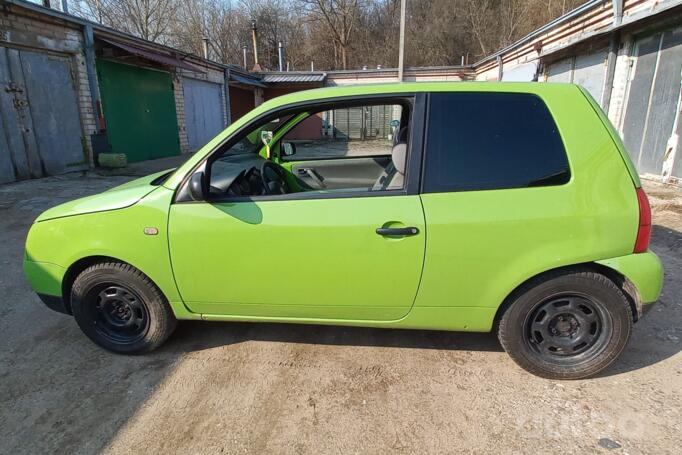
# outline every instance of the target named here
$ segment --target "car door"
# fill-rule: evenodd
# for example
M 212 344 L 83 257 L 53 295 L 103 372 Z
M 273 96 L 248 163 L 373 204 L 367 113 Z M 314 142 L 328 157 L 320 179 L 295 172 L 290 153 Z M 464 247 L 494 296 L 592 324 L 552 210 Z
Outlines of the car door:
M 400 319 L 411 310 L 419 284 L 425 251 L 425 227 L 417 180 L 408 178 L 403 190 L 312 192 L 208 202 L 178 202 L 171 206 L 168 226 L 170 253 L 176 282 L 184 302 L 191 311 L 208 315 L 259 318 L 297 318 L 327 320 L 365 320 L 386 321 Z M 409 152 L 408 173 L 418 175 L 420 138 L 414 138 Z M 383 235 L 377 229 L 414 228 L 406 235 Z M 423 114 L 414 113 L 419 122 L 423 122 Z

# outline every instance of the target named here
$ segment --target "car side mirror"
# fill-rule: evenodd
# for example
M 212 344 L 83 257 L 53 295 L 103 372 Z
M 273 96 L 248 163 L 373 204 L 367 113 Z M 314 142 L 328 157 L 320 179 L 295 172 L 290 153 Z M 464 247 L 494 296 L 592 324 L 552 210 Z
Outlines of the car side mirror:
M 296 154 L 296 145 L 290 142 L 283 142 L 282 145 L 282 152 L 283 156 L 292 156 Z
M 208 184 L 206 176 L 203 171 L 197 171 L 190 177 L 188 188 L 188 192 L 192 200 L 197 201 L 204 201 L 208 199 Z

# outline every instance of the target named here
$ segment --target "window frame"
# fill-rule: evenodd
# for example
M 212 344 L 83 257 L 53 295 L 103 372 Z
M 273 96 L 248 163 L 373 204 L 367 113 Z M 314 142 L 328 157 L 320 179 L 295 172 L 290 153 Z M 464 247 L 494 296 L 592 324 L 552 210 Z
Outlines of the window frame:
M 425 128 L 427 92 L 407 92 L 336 97 L 313 100 L 281 106 L 256 117 L 220 143 L 186 175 L 176 191 L 173 203 L 206 203 L 211 204 L 245 202 L 305 200 L 403 196 L 408 195 L 418 195 L 420 191 L 422 158 Z M 248 134 L 252 129 L 285 115 L 301 113 L 313 109 L 317 111 L 327 109 L 359 106 L 370 104 L 410 104 L 410 127 L 405 186 L 399 190 L 385 190 L 371 191 L 343 190 L 327 193 L 315 191 L 291 193 L 280 195 L 266 195 L 239 197 L 223 197 L 200 201 L 195 201 L 190 198 L 187 188 L 191 176 L 198 171 L 205 171 L 215 160 L 219 158 L 224 150 L 231 147 Z
M 419 194 L 439 194 L 490 191 L 499 191 L 518 190 L 534 188 L 560 187 L 568 185 L 573 181 L 574 173 L 566 144 L 556 119 L 552 111 L 543 97 L 536 93 L 531 92 L 501 91 L 443 91 L 441 92 L 429 92 L 426 100 L 425 113 L 425 121 L 423 137 L 423 143 L 422 160 L 420 168 L 420 177 Z M 554 184 L 527 186 L 518 186 L 493 188 L 451 189 L 440 189 L 436 191 L 426 189 L 426 161 L 428 158 L 428 137 L 430 125 L 429 118 L 431 107 L 432 95 L 445 94 L 508 94 L 508 93 L 528 96 L 537 98 L 543 104 L 556 128 L 557 134 L 561 142 L 565 159 L 567 164 L 568 176 L 565 182 Z

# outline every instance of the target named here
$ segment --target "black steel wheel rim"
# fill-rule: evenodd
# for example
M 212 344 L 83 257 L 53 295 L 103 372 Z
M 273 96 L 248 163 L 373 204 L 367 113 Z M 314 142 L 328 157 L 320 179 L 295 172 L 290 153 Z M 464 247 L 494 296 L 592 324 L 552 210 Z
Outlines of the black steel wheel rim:
M 119 344 L 129 344 L 137 342 L 145 336 L 149 328 L 149 313 L 145 302 L 133 291 L 124 285 L 111 283 L 98 286 L 89 293 L 92 304 L 92 318 L 96 332 L 101 336 L 111 342 Z
M 600 303 L 587 296 L 571 294 L 553 296 L 541 302 L 533 308 L 525 322 L 524 327 L 526 341 L 532 351 L 546 361 L 553 362 L 564 362 L 586 357 L 590 357 L 604 349 L 608 341 L 612 328 L 612 323 L 609 315 Z

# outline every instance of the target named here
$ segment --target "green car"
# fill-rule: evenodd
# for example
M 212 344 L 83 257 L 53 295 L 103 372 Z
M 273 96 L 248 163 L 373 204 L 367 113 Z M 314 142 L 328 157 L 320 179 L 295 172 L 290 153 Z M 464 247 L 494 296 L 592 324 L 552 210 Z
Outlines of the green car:
M 172 334 L 178 320 L 262 321 L 497 333 L 502 346 L 521 367 L 542 377 L 572 379 L 593 375 L 611 364 L 625 347 L 634 324 L 659 296 L 662 285 L 662 266 L 657 256 L 648 250 L 651 228 L 650 208 L 636 172 L 617 134 L 593 99 L 581 87 L 558 83 L 412 83 L 326 88 L 285 95 L 266 102 L 232 124 L 177 169 L 142 178 L 104 192 L 55 207 L 40 215 L 28 233 L 24 269 L 33 288 L 49 307 L 74 316 L 84 333 L 102 347 L 120 353 L 143 353 L 158 347 Z

